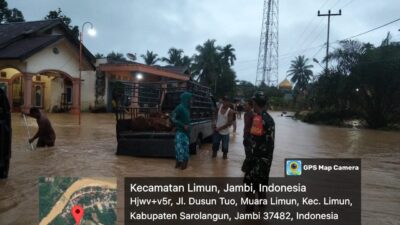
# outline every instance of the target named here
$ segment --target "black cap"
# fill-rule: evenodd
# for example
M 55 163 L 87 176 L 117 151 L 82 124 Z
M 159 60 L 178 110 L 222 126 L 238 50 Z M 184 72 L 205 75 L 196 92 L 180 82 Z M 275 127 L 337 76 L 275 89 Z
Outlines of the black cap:
M 263 91 L 257 91 L 252 98 L 252 99 L 257 105 L 261 106 L 265 106 L 267 102 L 267 97 Z

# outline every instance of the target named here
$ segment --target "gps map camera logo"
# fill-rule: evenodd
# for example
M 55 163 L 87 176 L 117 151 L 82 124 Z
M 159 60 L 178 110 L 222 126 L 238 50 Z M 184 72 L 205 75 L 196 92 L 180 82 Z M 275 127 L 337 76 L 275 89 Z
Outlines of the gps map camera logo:
M 286 163 L 286 175 L 289 176 L 298 176 L 302 174 L 302 164 L 301 160 L 287 160 Z

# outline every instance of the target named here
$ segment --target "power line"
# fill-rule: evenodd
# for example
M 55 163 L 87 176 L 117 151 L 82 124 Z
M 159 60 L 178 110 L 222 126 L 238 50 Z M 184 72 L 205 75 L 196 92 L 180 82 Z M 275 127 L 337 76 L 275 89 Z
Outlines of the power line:
M 369 30 L 352 36 L 339 40 L 334 41 L 328 43 L 333 44 L 338 43 L 343 40 L 347 40 L 355 38 L 376 30 L 382 28 L 398 21 L 400 21 L 400 18 L 397 19 L 392 21 L 385 24 Z M 324 47 L 326 45 L 324 44 L 320 45 L 319 45 L 308 48 L 296 50 L 295 51 L 287 52 L 283 54 L 280 55 L 279 58 L 285 58 L 288 56 L 294 55 L 295 54 L 299 52 L 304 52 L 312 50 L 320 47 Z M 257 61 L 257 59 L 253 59 L 255 60 L 250 60 L 236 61 L 236 63 L 241 62 L 248 62 Z
M 324 33 L 324 29 L 321 29 L 319 34 L 316 36 L 315 37 L 313 40 L 314 41 L 311 41 L 309 45 L 313 45 L 323 34 Z M 322 23 L 322 20 L 321 21 Z M 324 45 L 325 47 L 325 44 Z
M 310 42 L 309 41 L 314 33 L 314 31 L 315 31 L 319 28 L 320 30 L 324 30 L 324 28 L 325 27 L 321 26 L 323 21 L 321 19 L 318 24 L 315 26 L 314 27 L 310 33 L 306 37 L 299 47 L 302 48 L 304 46 L 308 46 L 306 45 Z
M 322 47 L 321 45 L 321 48 L 314 54 L 312 58 L 314 59 L 316 56 L 317 55 L 318 55 L 325 46 L 324 44 Z
M 347 40 L 352 39 L 356 37 L 358 37 L 371 32 L 379 29 L 389 25 L 398 21 L 400 21 L 400 18 L 397 19 L 392 21 L 385 24 L 369 30 L 358 34 L 344 39 L 342 40 Z
M 306 32 L 310 26 L 314 21 L 316 19 L 313 15 L 311 19 L 312 20 L 310 20 L 306 26 L 306 27 L 298 37 L 299 42 L 297 43 L 303 42 L 301 43 L 305 42 L 301 40 L 303 40 L 303 37 Z M 324 0 L 326 1 L 317 9 L 322 9 L 326 4 L 327 2 L 328 4 L 328 0 Z M 290 48 L 291 50 L 294 46 L 294 42 L 295 43 L 294 41 Z M 305 44 L 301 45 L 301 48 L 303 45 Z M 311 34 L 313 32 L 312 30 Z M 304 40 L 307 41 L 307 39 Z
M 330 7 L 330 9 L 332 9 L 337 5 L 339 4 L 340 0 L 338 0 L 335 4 Z
M 347 4 L 343 5 L 340 9 L 343 9 L 348 6 L 356 0 L 350 0 Z

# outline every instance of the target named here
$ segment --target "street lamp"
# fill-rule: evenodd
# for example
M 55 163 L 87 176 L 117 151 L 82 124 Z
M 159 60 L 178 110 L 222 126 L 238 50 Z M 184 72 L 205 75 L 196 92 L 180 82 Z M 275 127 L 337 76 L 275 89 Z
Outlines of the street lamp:
M 143 78 L 143 74 L 139 73 L 136 75 L 136 77 L 138 80 L 142 80 Z
M 79 36 L 80 47 L 79 50 L 79 104 L 78 108 L 79 116 L 79 126 L 81 123 L 81 86 L 82 78 L 81 80 L 82 66 L 82 58 L 83 40 L 83 36 L 85 25 L 89 24 L 90 26 L 88 33 L 90 36 L 94 36 L 96 35 L 96 31 L 94 28 L 93 24 L 90 22 L 84 22 L 81 28 L 81 30 Z
M 328 70 L 326 66 L 325 68 L 320 64 L 319 60 L 318 60 L 315 58 L 313 58 L 313 61 L 319 65 L 325 72 L 326 76 L 328 74 Z
M 323 68 L 319 61 L 315 58 L 313 58 L 313 61 L 318 64 L 321 68 L 325 70 L 324 66 Z

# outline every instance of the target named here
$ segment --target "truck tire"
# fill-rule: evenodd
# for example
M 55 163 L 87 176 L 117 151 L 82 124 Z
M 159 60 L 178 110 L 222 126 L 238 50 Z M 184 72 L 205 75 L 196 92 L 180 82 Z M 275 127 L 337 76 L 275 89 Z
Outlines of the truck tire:
M 190 154 L 195 154 L 193 155 L 197 154 L 197 153 L 200 149 L 202 144 L 202 140 L 201 135 L 199 135 L 196 140 L 196 142 L 191 145 L 190 150 Z

